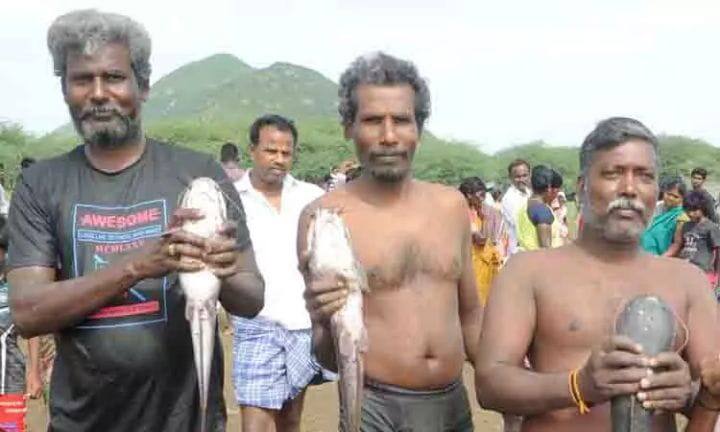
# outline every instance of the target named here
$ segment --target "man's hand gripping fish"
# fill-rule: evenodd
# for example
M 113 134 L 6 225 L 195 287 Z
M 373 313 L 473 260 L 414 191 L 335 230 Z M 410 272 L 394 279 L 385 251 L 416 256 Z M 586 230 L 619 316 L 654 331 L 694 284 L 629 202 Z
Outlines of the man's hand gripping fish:
M 200 397 L 201 432 L 205 432 L 210 374 L 211 370 L 215 338 L 218 299 L 220 290 L 220 281 L 209 268 L 194 272 L 180 272 L 179 277 L 181 287 L 186 297 L 186 317 L 190 324 Z M 198 178 L 192 181 L 184 193 L 180 203 L 180 208 L 199 209 L 204 216 L 202 219 L 186 221 L 182 228 L 190 233 L 207 238 L 214 237 L 227 220 L 226 202 L 222 192 L 214 180 L 207 178 Z
M 367 349 L 367 337 L 363 319 L 363 291 L 367 290 L 367 282 L 364 271 L 360 266 L 353 252 L 348 230 L 338 212 L 327 209 L 319 209 L 314 212 L 312 224 L 308 232 L 309 262 L 309 270 L 313 276 L 336 275 L 345 280 L 349 291 L 345 305 L 331 317 L 331 330 L 335 346 L 336 359 L 340 380 L 341 428 L 342 432 L 356 432 L 360 430 L 360 421 L 364 373 L 363 364 L 363 354 Z

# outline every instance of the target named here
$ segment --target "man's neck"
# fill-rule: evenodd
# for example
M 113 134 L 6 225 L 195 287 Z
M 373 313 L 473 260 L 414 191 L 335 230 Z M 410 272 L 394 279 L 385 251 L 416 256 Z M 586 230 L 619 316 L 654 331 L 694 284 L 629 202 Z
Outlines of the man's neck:
M 411 174 L 400 180 L 393 182 L 385 182 L 377 180 L 369 173 L 363 173 L 356 181 L 352 182 L 363 195 L 365 200 L 374 204 L 382 205 L 385 204 L 391 204 L 400 200 L 408 194 L 412 185 L 413 180 Z
M 532 194 L 530 198 L 528 199 L 533 200 L 535 200 L 543 203 L 550 206 L 551 202 L 547 201 L 543 195 L 536 194 Z
M 268 198 L 276 198 L 282 194 L 283 182 L 282 180 L 279 184 L 263 182 L 256 174 L 254 170 L 250 170 L 249 175 L 249 179 L 252 186 L 256 190 Z
M 528 188 L 523 185 L 522 187 L 518 187 L 517 185 L 513 184 L 513 186 L 517 191 L 523 195 L 528 195 Z
M 102 147 L 97 145 L 87 144 L 84 147 L 85 155 L 92 166 L 96 169 L 103 172 L 112 173 L 119 172 L 134 164 L 141 158 L 146 146 L 146 141 L 142 133 L 137 139 L 124 143 L 121 145 L 111 148 Z
M 608 242 L 599 232 L 589 227 L 582 230 L 576 243 L 581 249 L 603 261 L 610 262 L 624 262 L 633 260 L 639 257 L 642 253 L 638 242 L 630 243 L 618 243 Z

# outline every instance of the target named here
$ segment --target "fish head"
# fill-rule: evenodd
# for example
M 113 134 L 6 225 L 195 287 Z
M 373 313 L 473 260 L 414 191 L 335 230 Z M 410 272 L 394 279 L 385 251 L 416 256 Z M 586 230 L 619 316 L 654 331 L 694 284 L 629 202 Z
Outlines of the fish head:
M 205 177 L 200 177 L 191 181 L 182 195 L 179 207 L 186 209 L 196 209 L 201 211 L 203 216 L 200 220 L 186 221 L 182 228 L 192 233 L 205 237 L 212 237 L 222 226 L 227 220 L 227 211 L 225 198 L 223 193 L 219 186 L 213 179 Z
M 310 259 L 310 270 L 314 273 L 320 274 L 325 273 L 336 273 L 347 278 L 355 276 L 356 261 L 352 248 L 349 232 L 342 218 L 337 210 L 320 208 L 314 212 L 310 228 L 308 232 L 308 243 Z

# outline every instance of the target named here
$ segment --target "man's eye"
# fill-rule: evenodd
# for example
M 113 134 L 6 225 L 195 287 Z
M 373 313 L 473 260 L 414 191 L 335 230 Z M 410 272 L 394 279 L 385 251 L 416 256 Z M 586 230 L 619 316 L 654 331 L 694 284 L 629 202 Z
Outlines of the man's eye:
M 112 75 L 110 75 L 107 77 L 107 81 L 112 82 L 120 82 L 124 80 L 126 78 L 122 75 L 116 74 Z

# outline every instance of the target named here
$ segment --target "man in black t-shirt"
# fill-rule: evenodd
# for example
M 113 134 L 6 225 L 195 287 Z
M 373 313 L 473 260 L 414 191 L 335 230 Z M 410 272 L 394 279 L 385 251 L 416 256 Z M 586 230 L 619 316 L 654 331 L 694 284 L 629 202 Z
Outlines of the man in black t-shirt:
M 720 262 L 718 255 L 720 248 L 720 229 L 716 224 L 709 220 L 705 212 L 708 205 L 707 196 L 700 191 L 692 191 L 684 197 L 683 207 L 690 220 L 682 226 L 682 244 L 679 257 L 687 260 L 701 269 L 706 275 L 710 284 L 715 290 L 718 286 L 718 276 L 720 272 Z
M 57 75 L 61 77 L 64 97 L 82 144 L 70 152 L 24 169 L 18 180 L 10 208 L 10 302 L 16 326 L 24 337 L 54 332 L 57 346 L 50 401 L 50 431 L 140 431 L 195 432 L 199 425 L 197 385 L 189 327 L 185 317 L 185 300 L 178 286 L 177 271 L 194 271 L 208 264 L 222 281 L 220 301 L 229 312 L 250 318 L 263 307 L 263 282 L 257 270 L 240 199 L 219 165 L 210 157 L 145 138 L 141 126 L 141 107 L 148 95 L 150 41 L 145 29 L 127 17 L 89 10 L 73 12 L 58 18 L 49 29 L 48 42 Z M 178 198 L 190 179 L 202 176 L 218 180 L 228 199 L 228 214 L 234 222 L 223 229 L 218 239 L 206 240 L 181 230 L 183 221 L 203 217 L 197 211 L 176 209 Z M 225 431 L 225 414 L 222 396 L 222 344 L 216 343 L 209 394 L 208 431 Z M 179 256 L 193 257 L 193 265 Z
M 711 194 L 704 188 L 708 173 L 707 169 L 700 167 L 695 167 L 691 173 L 691 183 L 693 190 L 703 194 L 705 203 L 703 210 L 706 216 L 711 222 L 716 223 L 720 222 L 715 209 L 715 201 Z

